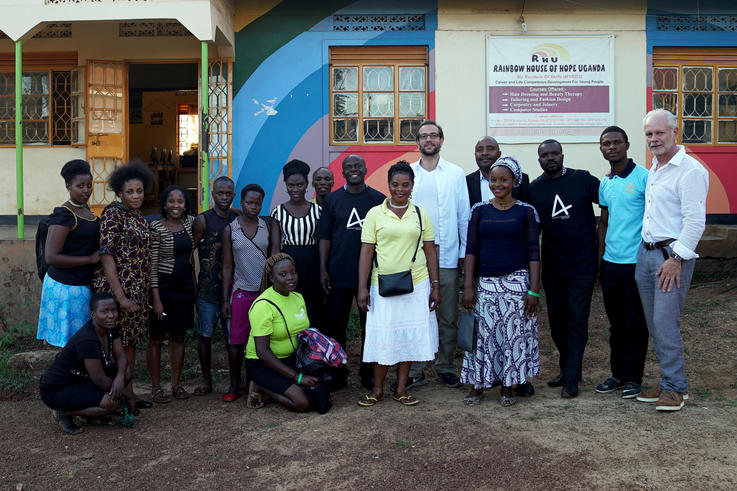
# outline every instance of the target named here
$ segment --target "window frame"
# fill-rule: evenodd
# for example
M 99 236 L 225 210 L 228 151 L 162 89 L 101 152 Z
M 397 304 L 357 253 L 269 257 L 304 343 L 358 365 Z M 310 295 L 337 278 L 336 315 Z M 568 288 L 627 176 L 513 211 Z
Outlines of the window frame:
M 86 115 L 84 98 L 85 94 L 85 82 L 82 80 L 81 90 L 74 91 L 72 81 L 80 67 L 55 66 L 41 67 L 34 66 L 23 69 L 23 74 L 32 73 L 46 73 L 48 77 L 48 93 L 44 94 L 31 93 L 27 94 L 22 94 L 22 98 L 45 96 L 48 102 L 49 114 L 47 119 L 22 119 L 23 124 L 45 122 L 48 129 L 48 138 L 46 143 L 23 143 L 23 148 L 50 148 L 54 147 L 69 148 L 84 147 L 86 143 L 86 133 L 80 142 L 74 143 L 72 126 L 75 121 L 83 121 L 83 128 L 86 124 Z M 69 130 L 70 140 L 69 144 L 54 143 L 55 126 L 56 122 L 54 118 L 56 111 L 54 74 L 60 72 L 67 72 L 69 77 Z M 82 116 L 73 117 L 74 96 L 83 98 Z M 0 148 L 15 148 L 15 141 L 11 143 L 0 143 Z M 15 105 L 15 93 L 0 96 L 11 101 Z M 14 81 L 15 74 L 14 70 L 8 70 L 0 69 L 0 73 L 12 75 Z M 1 121 L 15 124 L 15 118 Z M 21 103 L 21 111 L 23 111 L 23 103 Z
M 724 142 L 719 140 L 719 121 L 734 121 L 737 126 L 737 115 L 731 116 L 720 116 L 719 96 L 727 94 L 734 95 L 737 91 L 719 92 L 719 74 L 722 69 L 737 69 L 737 51 L 733 48 L 705 48 L 655 47 L 653 51 L 653 59 L 651 75 L 652 85 L 652 94 L 649 102 L 652 108 L 656 108 L 655 100 L 657 96 L 665 94 L 673 94 L 677 98 L 675 106 L 679 129 L 677 143 L 683 144 L 684 121 L 711 121 L 711 127 L 710 142 L 686 142 L 687 146 L 737 146 L 737 141 Z M 711 68 L 712 87 L 710 92 L 702 91 L 690 91 L 684 90 L 683 72 L 690 68 Z M 711 116 L 684 116 L 684 93 L 708 93 L 712 96 Z M 655 83 L 657 69 L 676 69 L 676 89 L 657 89 Z
M 328 98 L 329 102 L 329 145 L 334 146 L 362 145 L 379 148 L 384 147 L 414 145 L 416 140 L 401 141 L 401 120 L 414 120 L 421 121 L 429 118 L 429 105 L 430 99 L 429 82 L 430 72 L 427 46 L 413 46 L 381 46 L 331 47 L 330 53 Z M 419 93 L 419 90 L 401 90 L 400 85 L 400 68 L 421 67 L 424 71 L 424 115 L 420 117 L 410 116 L 400 116 L 400 95 L 404 93 Z M 392 117 L 364 117 L 364 96 L 368 93 L 393 93 L 394 111 Z M 363 84 L 365 67 L 391 67 L 393 71 L 393 91 L 366 91 Z M 377 119 L 392 119 L 393 135 L 392 141 L 366 142 L 365 137 L 364 122 Z M 357 71 L 357 90 L 334 90 L 334 68 L 355 67 Z M 357 115 L 341 117 L 334 114 L 335 94 L 357 94 Z M 335 119 L 357 119 L 356 141 L 335 141 L 334 124 Z M 353 59 L 346 59 L 351 54 L 342 53 L 334 58 L 334 48 L 357 53 Z M 406 55 L 408 49 L 420 48 L 424 50 L 422 55 L 423 61 L 419 61 L 420 54 Z

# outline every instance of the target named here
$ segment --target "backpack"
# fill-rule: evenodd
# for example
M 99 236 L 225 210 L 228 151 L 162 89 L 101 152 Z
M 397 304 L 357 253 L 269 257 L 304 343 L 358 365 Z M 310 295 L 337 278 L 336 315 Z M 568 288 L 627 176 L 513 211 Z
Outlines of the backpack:
M 45 252 L 45 246 L 49 227 L 50 215 L 48 216 L 44 216 L 39 222 L 36 233 L 35 242 L 36 264 L 38 277 L 43 282 L 45 276 L 48 269 L 44 256 Z
M 45 246 L 47 238 L 51 215 L 47 215 L 40 220 L 37 228 L 35 240 L 35 248 L 37 272 L 39 279 L 43 282 L 45 276 L 48 270 L 48 266 L 45 260 Z M 75 217 L 75 229 L 76 227 L 76 215 L 68 207 L 63 207 L 71 212 Z

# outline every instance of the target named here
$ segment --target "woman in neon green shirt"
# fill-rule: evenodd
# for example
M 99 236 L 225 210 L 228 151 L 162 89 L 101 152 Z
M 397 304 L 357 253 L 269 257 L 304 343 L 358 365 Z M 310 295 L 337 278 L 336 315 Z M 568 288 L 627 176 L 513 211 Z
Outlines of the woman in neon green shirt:
M 267 260 L 264 270 L 263 292 L 254 302 L 249 311 L 251 330 L 246 348 L 246 368 L 248 376 L 252 382 L 249 395 L 248 406 L 252 408 L 262 407 L 261 397 L 263 393 L 291 411 L 306 412 L 311 409 L 311 404 L 300 386 L 313 386 L 319 381 L 316 377 L 300 373 L 295 366 L 295 353 L 298 342 L 297 334 L 310 326 L 303 296 L 295 291 L 297 285 L 298 277 L 293 258 L 287 254 L 280 253 L 272 256 Z

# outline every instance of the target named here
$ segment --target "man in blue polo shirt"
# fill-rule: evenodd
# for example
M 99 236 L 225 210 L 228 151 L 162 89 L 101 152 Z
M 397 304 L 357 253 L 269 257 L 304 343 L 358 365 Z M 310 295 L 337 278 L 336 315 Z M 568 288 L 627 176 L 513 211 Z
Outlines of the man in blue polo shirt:
M 635 273 L 645 205 L 645 193 L 648 175 L 647 169 L 634 163 L 627 155 L 629 144 L 625 130 L 612 125 L 604 130 L 600 138 L 600 149 L 604 158 L 609 162 L 611 169 L 607 177 L 602 179 L 599 188 L 599 202 L 602 209 L 598 233 L 599 239 L 600 281 L 605 308 L 610 322 L 611 376 L 595 388 L 598 393 L 608 393 L 620 390 L 623 398 L 634 398 L 640 393 L 648 340 L 648 331 L 635 279 Z

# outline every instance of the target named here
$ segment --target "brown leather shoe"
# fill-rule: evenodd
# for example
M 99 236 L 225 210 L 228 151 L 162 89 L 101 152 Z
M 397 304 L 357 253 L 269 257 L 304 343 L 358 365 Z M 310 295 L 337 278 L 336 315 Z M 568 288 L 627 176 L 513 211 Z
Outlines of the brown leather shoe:
M 662 391 L 662 393 L 658 401 L 657 400 L 656 410 L 661 411 L 677 411 L 681 409 L 684 405 L 684 400 L 682 394 L 674 391 L 668 390 Z

